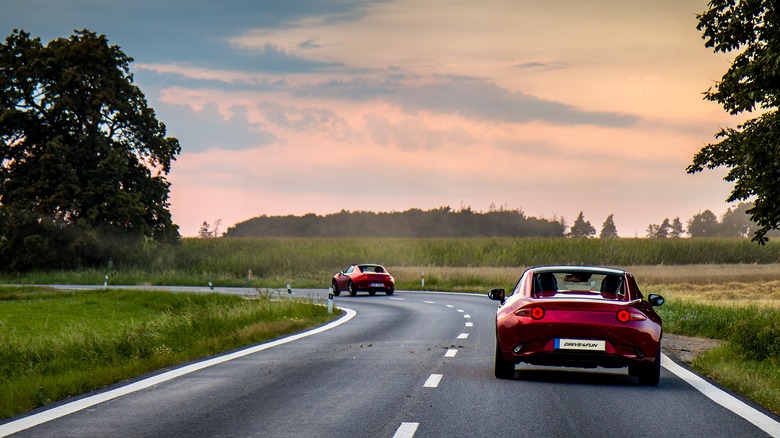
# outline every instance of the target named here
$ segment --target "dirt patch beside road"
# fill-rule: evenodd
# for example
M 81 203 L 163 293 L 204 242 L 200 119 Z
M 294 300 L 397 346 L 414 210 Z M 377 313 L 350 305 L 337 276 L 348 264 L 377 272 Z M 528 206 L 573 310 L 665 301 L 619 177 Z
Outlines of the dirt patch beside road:
M 662 351 L 671 358 L 677 360 L 687 363 L 691 363 L 696 356 L 706 351 L 721 345 L 723 341 L 714 339 L 693 337 L 678 335 L 664 333 L 662 343 Z

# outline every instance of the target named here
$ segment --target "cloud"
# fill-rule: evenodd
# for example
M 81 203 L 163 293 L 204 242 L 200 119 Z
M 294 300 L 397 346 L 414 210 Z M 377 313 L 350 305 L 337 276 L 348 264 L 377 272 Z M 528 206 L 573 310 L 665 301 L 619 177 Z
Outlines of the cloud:
M 411 81 L 404 81 L 404 75 L 387 76 L 384 81 L 358 78 L 347 81 L 331 80 L 308 86 L 301 87 L 293 92 L 300 97 L 324 97 L 336 99 L 361 100 L 379 99 L 390 102 L 411 113 L 423 111 L 448 114 L 455 114 L 468 118 L 513 123 L 526 123 L 540 121 L 558 125 L 589 125 L 613 127 L 626 127 L 639 122 L 638 117 L 627 113 L 592 111 L 581 109 L 559 102 L 544 99 L 520 92 L 513 92 L 484 79 L 452 76 L 448 77 L 438 76 L 424 83 L 416 84 Z
M 199 152 L 210 150 L 238 150 L 255 148 L 267 145 L 275 140 L 274 136 L 259 124 L 249 122 L 245 108 L 238 106 L 230 107 L 230 116 L 224 117 L 215 103 L 208 102 L 198 111 L 187 105 L 180 105 L 162 104 L 156 109 L 167 128 L 167 134 L 178 139 L 182 149 L 182 153 Z
M 336 140 L 348 140 L 352 135 L 347 122 L 332 109 L 300 107 L 268 101 L 264 101 L 257 106 L 263 111 L 265 119 L 268 123 L 280 128 L 297 133 L 311 131 Z

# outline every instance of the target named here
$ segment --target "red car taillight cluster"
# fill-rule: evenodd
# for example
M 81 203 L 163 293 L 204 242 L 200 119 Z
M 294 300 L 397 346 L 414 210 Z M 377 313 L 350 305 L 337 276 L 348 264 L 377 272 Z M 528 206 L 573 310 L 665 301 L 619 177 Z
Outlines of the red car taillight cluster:
M 513 313 L 518 316 L 530 316 L 532 319 L 537 320 L 543 319 L 545 315 L 545 311 L 542 307 L 536 306 L 535 307 L 519 309 Z
M 530 317 L 535 320 L 540 320 L 544 318 L 545 314 L 544 308 L 537 306 L 527 308 L 522 308 L 515 311 L 514 314 L 520 317 Z M 627 323 L 630 321 L 636 321 L 647 320 L 646 316 L 640 313 L 633 313 L 626 309 L 621 309 L 616 314 L 617 320 L 623 323 Z
M 626 323 L 630 321 L 635 321 L 646 320 L 647 318 L 645 315 L 637 313 L 633 313 L 626 309 L 622 309 L 617 312 L 617 320 L 623 323 Z

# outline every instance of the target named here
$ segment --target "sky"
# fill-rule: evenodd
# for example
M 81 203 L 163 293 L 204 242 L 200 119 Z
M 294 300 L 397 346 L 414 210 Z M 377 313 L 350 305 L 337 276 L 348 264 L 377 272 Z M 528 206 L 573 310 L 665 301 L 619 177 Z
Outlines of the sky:
M 707 10 L 707 0 L 483 0 L 228 0 L 0 0 L 0 28 L 3 38 L 19 28 L 47 43 L 85 28 L 105 37 L 134 60 L 130 67 L 136 84 L 182 149 L 170 171 L 170 211 L 183 236 L 196 236 L 202 223 L 219 224 L 219 234 L 239 222 L 263 215 L 331 214 L 342 210 L 387 212 L 448 207 L 486 212 L 493 208 L 519 209 L 529 216 L 573 222 L 581 211 L 598 233 L 610 214 L 621 237 L 645 237 L 648 225 L 679 217 L 684 222 L 706 209 L 720 216 L 731 206 L 725 202 L 734 185 L 724 181 L 725 168 L 686 174 L 693 157 L 721 129 L 744 121 L 728 115 L 719 105 L 702 97 L 725 73 L 734 54 L 716 54 L 704 47 L 695 15 Z

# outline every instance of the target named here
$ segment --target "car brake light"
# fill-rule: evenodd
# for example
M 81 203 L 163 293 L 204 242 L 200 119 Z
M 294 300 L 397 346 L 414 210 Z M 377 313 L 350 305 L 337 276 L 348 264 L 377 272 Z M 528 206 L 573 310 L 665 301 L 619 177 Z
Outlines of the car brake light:
M 519 309 L 513 313 L 518 316 L 529 316 L 535 320 L 540 320 L 545 316 L 545 312 L 543 308 L 536 306 L 538 307 L 526 308 Z
M 617 320 L 623 323 L 626 323 L 630 321 L 635 321 L 646 320 L 647 318 L 645 315 L 637 313 L 632 313 L 626 309 L 622 309 L 617 312 Z

